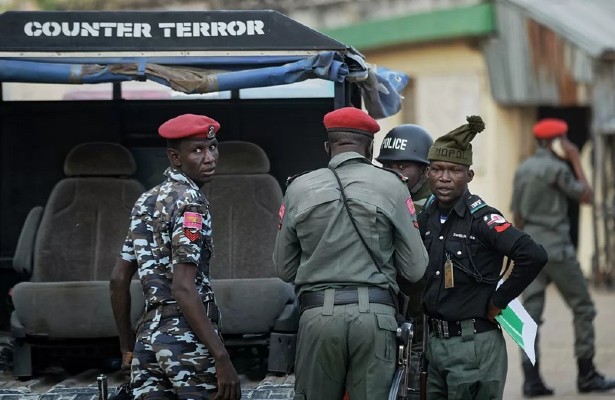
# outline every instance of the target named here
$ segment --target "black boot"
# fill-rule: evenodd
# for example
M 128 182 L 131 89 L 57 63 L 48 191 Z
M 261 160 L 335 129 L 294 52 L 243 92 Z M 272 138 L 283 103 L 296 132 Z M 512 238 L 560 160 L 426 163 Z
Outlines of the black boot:
M 604 376 L 597 372 L 593 363 L 592 359 L 578 359 L 578 370 L 579 372 L 577 380 L 577 385 L 578 391 L 582 393 L 593 392 L 601 392 L 608 391 L 615 388 L 615 380 L 605 378 Z
M 533 366 L 529 361 L 522 363 L 523 372 L 525 377 L 523 387 L 523 396 L 529 398 L 543 396 L 552 396 L 554 393 L 553 389 L 546 386 L 542 380 L 539 373 L 539 366 L 538 362 Z

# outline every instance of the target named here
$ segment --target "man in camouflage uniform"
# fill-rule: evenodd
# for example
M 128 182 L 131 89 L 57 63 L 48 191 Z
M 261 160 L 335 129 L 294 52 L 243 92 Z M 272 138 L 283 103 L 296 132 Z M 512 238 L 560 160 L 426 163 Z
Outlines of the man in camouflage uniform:
M 241 395 L 239 379 L 220 338 L 217 327 L 218 313 L 209 279 L 209 261 L 212 254 L 211 221 L 208 202 L 198 187 L 210 180 L 214 172 L 218 157 L 216 134 L 220 125 L 213 119 L 201 115 L 184 114 L 160 125 L 159 134 L 168 140 L 168 155 L 171 166 L 164 172 L 167 180 L 140 196 L 132 211 L 129 232 L 111 278 L 111 299 L 120 339 L 124 368 L 130 363 L 132 395 L 137 399 L 239 399 Z M 146 312 L 138 326 L 135 339 L 130 320 L 130 280 L 136 271 L 142 284 L 146 302 Z

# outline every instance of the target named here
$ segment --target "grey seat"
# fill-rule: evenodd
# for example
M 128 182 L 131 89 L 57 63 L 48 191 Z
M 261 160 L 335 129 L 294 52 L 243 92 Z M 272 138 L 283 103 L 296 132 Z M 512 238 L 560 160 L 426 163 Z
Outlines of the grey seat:
M 35 348 L 46 348 L 71 339 L 96 339 L 118 337 L 110 304 L 109 287 L 110 274 L 128 229 L 131 208 L 144 189 L 138 181 L 128 178 L 136 171 L 135 162 L 129 151 L 118 143 L 84 143 L 72 149 L 66 157 L 64 165 L 65 178 L 58 182 L 53 189 L 45 206 L 33 241 L 31 281 L 18 283 L 13 289 L 12 298 L 15 309 L 11 317 L 11 331 L 16 340 L 14 359 L 15 376 L 32 376 L 32 353 Z M 144 304 L 139 282 L 135 280 L 131 288 L 133 303 L 132 316 L 134 322 L 142 314 Z M 32 241 L 32 232 L 22 235 Z
M 253 143 L 237 141 L 219 143 L 220 160 L 213 181 L 203 187 L 211 206 L 213 227 L 214 255 L 211 265 L 212 284 L 222 313 L 221 327 L 227 346 L 263 340 L 269 347 L 268 370 L 276 372 L 288 372 L 294 364 L 295 339 L 298 326 L 298 310 L 294 287 L 276 277 L 272 260 L 272 255 L 279 219 L 278 212 L 282 199 L 282 191 L 274 177 L 269 174 L 270 164 L 265 152 Z

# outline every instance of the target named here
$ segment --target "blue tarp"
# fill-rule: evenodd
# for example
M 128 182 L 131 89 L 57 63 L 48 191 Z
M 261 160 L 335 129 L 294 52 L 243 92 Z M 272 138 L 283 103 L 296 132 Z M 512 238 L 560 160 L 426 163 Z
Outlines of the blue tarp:
M 155 59 L 158 63 L 146 58 L 125 58 L 107 59 L 108 64 L 102 64 L 99 59 L 95 59 L 96 63 L 60 63 L 47 60 L 28 60 L 0 59 L 0 81 L 7 82 L 90 84 L 148 79 L 189 94 L 283 85 L 310 79 L 323 79 L 336 82 L 352 81 L 356 83 L 361 89 L 367 111 L 375 118 L 382 118 L 397 113 L 401 107 L 401 92 L 409 80 L 405 74 L 380 68 L 375 69 L 366 64 L 358 54 L 345 58 L 338 52 L 324 52 L 317 55 L 288 62 L 282 65 L 262 66 L 282 60 L 279 56 L 273 60 L 263 57 L 252 58 L 253 63 L 242 64 L 242 58 L 236 57 L 230 61 L 233 66 L 254 67 L 245 69 L 229 70 L 220 57 L 211 59 L 201 56 L 201 63 L 189 62 L 184 59 L 181 65 L 169 65 L 168 60 Z M 181 58 L 173 60 L 179 62 Z

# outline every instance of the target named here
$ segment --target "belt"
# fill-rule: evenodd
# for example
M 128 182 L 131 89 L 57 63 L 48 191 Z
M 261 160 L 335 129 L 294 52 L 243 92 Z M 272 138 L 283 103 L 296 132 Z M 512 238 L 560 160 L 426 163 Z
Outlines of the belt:
M 428 319 L 428 324 L 431 330 L 437 337 L 446 339 L 451 337 L 460 336 L 462 335 L 461 321 L 446 321 L 430 317 Z M 477 334 L 499 328 L 498 325 L 484 319 L 472 319 L 474 328 L 473 333 Z
M 300 307 L 300 313 L 308 309 L 323 306 L 325 296 L 323 291 L 317 291 L 313 292 L 306 292 L 300 295 L 299 299 Z M 359 302 L 358 291 L 356 288 L 347 288 L 345 289 L 336 289 L 334 297 L 334 305 L 340 305 L 355 304 Z M 375 287 L 369 287 L 368 290 L 369 298 L 369 302 L 387 305 L 395 307 L 395 303 L 394 303 L 389 290 Z
M 153 308 L 148 311 L 148 313 L 156 310 L 160 310 L 161 314 L 161 318 L 168 318 L 175 317 L 183 315 L 179 306 L 177 303 L 172 303 L 168 304 L 163 304 Z M 208 318 L 214 323 L 218 324 L 220 320 L 220 313 L 218 308 L 214 301 L 209 301 L 204 304 Z

